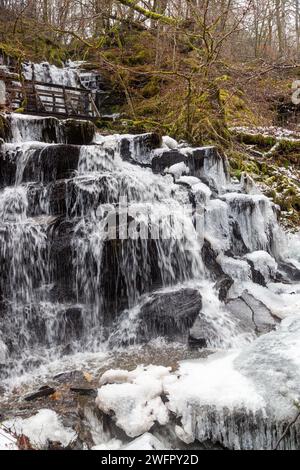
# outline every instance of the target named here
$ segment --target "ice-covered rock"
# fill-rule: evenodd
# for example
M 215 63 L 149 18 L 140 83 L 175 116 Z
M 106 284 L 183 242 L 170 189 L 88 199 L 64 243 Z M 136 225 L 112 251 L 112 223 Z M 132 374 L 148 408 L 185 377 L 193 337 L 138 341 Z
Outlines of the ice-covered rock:
M 225 156 L 220 154 L 215 147 L 209 147 L 191 148 L 187 147 L 185 148 L 175 148 L 167 150 L 163 148 L 155 150 L 151 162 L 153 171 L 156 173 L 160 173 L 165 172 L 167 168 L 176 164 L 183 163 L 189 168 L 190 175 L 198 178 L 206 184 L 216 193 L 223 193 L 229 181 L 229 176 L 227 160 Z
M 274 258 L 268 253 L 264 251 L 257 251 L 245 255 L 245 259 L 247 260 L 250 265 L 252 273 L 252 280 L 257 283 L 263 285 L 267 285 L 268 282 L 275 279 L 278 267 L 278 265 Z
M 279 322 L 279 319 L 273 315 L 271 311 L 260 301 L 246 291 L 244 291 L 238 298 L 229 300 L 225 305 L 229 309 L 242 332 L 249 333 L 263 334 L 274 330 Z
M 0 424 L 0 451 L 11 450 L 18 450 L 17 441 L 17 439 L 10 433 L 8 433 Z
M 91 144 L 94 138 L 95 131 L 95 127 L 93 123 L 89 121 L 78 120 L 72 119 L 60 120 L 54 117 L 29 116 L 15 113 L 13 113 L 6 116 L 7 125 L 9 130 L 7 133 L 6 139 L 8 142 L 17 143 L 37 141 L 47 143 L 61 143 L 79 145 Z
M 277 331 L 264 335 L 240 352 L 220 353 L 205 360 L 189 361 L 181 363 L 178 380 L 168 376 L 164 381 L 164 389 L 169 401 L 168 406 L 172 412 L 181 417 L 182 425 L 180 434 L 188 443 L 196 439 L 202 442 L 209 440 L 215 443 L 219 443 L 230 449 L 271 449 L 275 448 L 287 427 L 296 417 L 299 412 L 300 368 L 300 319 L 298 315 L 285 320 Z M 299 419 L 289 430 L 278 448 L 287 449 L 299 449 L 300 424 Z
M 116 383 L 110 383 L 101 387 L 98 391 L 98 395 L 96 399 L 97 406 L 105 413 L 114 413 L 116 423 L 120 428 L 124 430 L 129 437 L 135 437 L 145 433 L 151 429 L 155 422 L 157 422 L 162 425 L 166 425 L 169 419 L 168 411 L 162 399 L 163 390 L 162 379 L 170 374 L 170 369 L 165 367 L 153 366 L 146 367 L 138 366 L 134 371 L 126 373 L 118 371 L 114 372 L 109 372 L 107 376 L 102 377 L 100 383 L 105 383 L 107 379 L 111 382 L 115 373 Z M 123 381 L 127 378 L 126 382 L 122 383 L 118 383 L 120 379 Z
M 166 173 L 172 174 L 174 176 L 175 180 L 179 180 L 183 175 L 188 175 L 190 171 L 189 169 L 184 162 L 180 162 L 171 166 L 171 167 L 166 170 Z
M 76 68 L 66 67 L 57 67 L 48 63 L 49 62 L 35 63 L 28 62 L 23 64 L 23 73 L 26 80 L 33 80 L 50 84 L 54 84 L 61 85 L 69 87 L 80 87 L 80 82 L 78 72 Z
M 39 449 L 40 449 L 46 446 L 48 441 L 57 442 L 61 443 L 65 447 L 69 445 L 76 437 L 76 432 L 72 429 L 64 426 L 61 419 L 55 411 L 48 409 L 41 409 L 37 414 L 29 418 L 21 419 L 23 418 L 17 418 L 4 422 L 4 425 L 18 436 L 25 435 L 30 441 L 31 445 Z
M 163 147 L 171 149 L 175 149 L 178 148 L 179 144 L 177 141 L 169 136 L 163 136 L 162 139 L 162 143 Z
M 141 436 L 128 444 L 122 447 L 122 450 L 132 451 L 135 450 L 141 450 L 145 451 L 150 450 L 166 450 L 166 449 L 162 442 L 157 438 L 151 434 L 150 433 L 146 433 Z
M 243 173 L 241 177 L 240 186 L 241 187 L 241 191 L 247 194 L 253 195 L 257 195 L 262 193 L 261 192 L 257 185 L 255 183 L 252 177 L 246 173 Z
M 234 255 L 241 255 L 255 251 L 266 251 L 276 257 L 279 255 L 280 237 L 280 231 L 277 222 L 277 211 L 275 206 L 267 197 L 259 195 L 251 195 L 245 194 L 231 193 L 222 196 L 222 200 L 227 203 L 229 213 L 231 229 L 231 249 Z

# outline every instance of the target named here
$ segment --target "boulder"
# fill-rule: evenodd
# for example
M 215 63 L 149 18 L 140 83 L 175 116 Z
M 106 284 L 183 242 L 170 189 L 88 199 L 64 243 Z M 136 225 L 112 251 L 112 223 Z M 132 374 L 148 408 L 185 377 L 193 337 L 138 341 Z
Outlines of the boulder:
M 185 337 L 194 323 L 202 307 L 202 297 L 198 290 L 187 288 L 180 288 L 180 289 L 168 292 L 156 292 L 150 298 L 142 307 L 139 315 L 140 329 L 138 335 L 145 340 L 149 340 L 156 337 L 162 336 L 173 340 L 177 338 Z
M 275 329 L 279 321 L 264 304 L 246 291 L 244 291 L 240 297 L 228 301 L 226 305 L 233 317 L 234 321 L 238 321 L 238 328 L 243 332 L 248 333 L 252 333 L 254 332 L 259 335 L 267 333 Z

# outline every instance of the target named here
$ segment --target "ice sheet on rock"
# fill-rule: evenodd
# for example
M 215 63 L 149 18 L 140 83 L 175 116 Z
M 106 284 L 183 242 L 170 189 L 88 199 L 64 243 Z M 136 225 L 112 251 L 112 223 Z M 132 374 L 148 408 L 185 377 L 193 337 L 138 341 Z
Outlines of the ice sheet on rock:
M 212 246 L 217 252 L 222 251 L 226 251 L 230 249 L 230 245 L 231 241 L 230 239 L 229 212 L 228 206 L 225 202 L 218 199 L 214 199 L 209 201 L 205 208 L 204 227 L 204 235 L 206 239 L 210 242 Z
M 298 233 L 290 234 L 282 234 L 281 245 L 282 250 L 281 254 L 281 258 L 284 259 L 288 260 L 295 264 L 298 268 L 300 271 L 300 232 L 296 232 Z
M 157 438 L 150 433 L 146 433 L 144 434 L 128 444 L 123 446 L 120 450 L 125 450 L 129 451 L 138 450 L 148 451 L 155 450 L 166 450 L 166 449 L 162 442 Z
M 298 412 L 296 405 L 300 400 L 300 316 L 295 315 L 284 320 L 278 330 L 261 337 L 242 350 L 234 351 L 225 354 L 219 353 L 206 359 L 181 362 L 178 377 L 171 375 L 164 378 L 164 391 L 169 399 L 168 406 L 171 411 L 181 418 L 181 425 L 176 430 L 178 437 L 189 443 L 196 439 L 203 441 L 209 439 L 214 442 L 219 442 L 231 449 L 272 449 L 277 443 L 288 423 L 295 418 Z M 282 445 L 286 449 L 298 449 L 299 424 L 296 425 Z
M 174 139 L 168 136 L 163 136 L 162 139 L 163 146 L 164 148 L 173 149 L 177 149 L 179 145 L 178 142 Z
M 277 271 L 278 265 L 274 258 L 268 253 L 264 251 L 256 251 L 245 255 L 245 259 L 251 262 L 253 268 L 261 274 L 267 283 L 275 277 Z
M 180 363 L 179 378 L 166 378 L 164 382 L 164 389 L 169 400 L 168 407 L 177 417 L 181 417 L 181 426 L 176 427 L 176 433 L 178 437 L 188 444 L 192 443 L 196 439 L 202 442 L 209 440 L 222 443 L 229 448 L 241 448 L 239 441 L 238 431 L 233 418 L 231 423 L 230 417 L 239 410 L 244 416 L 251 415 L 266 408 L 264 398 L 257 392 L 253 383 L 234 368 L 234 361 L 239 352 L 232 352 L 227 354 L 220 353 L 203 360 L 187 361 Z M 226 420 L 232 428 L 228 427 Z
M 235 240 L 243 244 L 238 247 L 238 251 L 245 250 L 249 252 L 262 250 L 270 253 L 275 256 L 279 256 L 280 250 L 280 231 L 277 220 L 276 206 L 266 197 L 259 195 L 252 195 L 233 193 L 222 196 L 222 200 L 228 204 L 229 210 L 229 216 L 233 219 L 235 223 L 232 242 L 234 245 Z M 235 247 L 232 247 L 233 251 L 236 251 Z
M 10 113 L 9 118 L 11 125 L 12 142 L 19 143 L 26 142 L 39 141 L 43 142 L 43 130 L 45 127 L 45 123 L 49 123 L 49 126 L 55 126 L 55 132 L 58 136 L 59 132 L 59 120 L 55 118 L 51 117 L 32 116 L 19 114 L 15 113 Z
M 86 406 L 84 409 L 84 420 L 85 426 L 89 431 L 91 435 L 94 445 L 91 450 L 116 450 L 120 449 L 123 443 L 120 439 L 115 438 L 112 434 L 110 427 L 108 427 L 106 421 L 102 419 L 99 419 L 99 415 L 96 407 L 92 407 Z
M 251 278 L 251 269 L 249 265 L 245 260 L 232 258 L 222 254 L 218 256 L 217 261 L 220 265 L 225 274 L 228 274 L 232 278 L 237 281 L 249 281 Z
M 262 396 L 258 393 L 251 379 L 244 377 L 234 366 L 234 361 L 238 356 L 238 351 L 226 353 L 217 353 L 207 359 L 202 359 L 191 361 L 185 361 L 181 363 L 178 374 L 179 378 L 173 376 L 167 377 L 164 381 L 164 389 L 168 396 L 169 400 L 168 406 L 171 411 L 183 416 L 183 420 L 188 417 L 188 412 L 189 404 L 194 404 L 197 406 L 213 406 L 221 410 L 226 407 L 232 410 L 236 407 L 243 407 L 250 411 L 256 411 L 265 407 L 265 402 Z
M 241 191 L 247 194 L 252 195 L 260 195 L 262 194 L 260 190 L 256 184 L 255 183 L 252 177 L 246 173 L 243 173 L 241 177 L 240 188 L 241 186 Z
M 259 338 L 252 344 L 243 350 L 234 360 L 234 367 L 242 374 L 254 383 L 256 391 L 262 396 L 265 401 L 268 415 L 272 417 L 278 422 L 282 420 L 288 421 L 294 418 L 297 413 L 296 403 L 300 402 L 300 315 L 294 315 L 284 320 L 281 324 L 277 331 L 270 333 Z
M 131 160 L 141 164 L 149 163 L 151 156 L 153 150 L 151 148 L 153 144 L 148 141 L 154 134 L 149 133 L 139 134 L 116 134 L 105 136 L 96 133 L 94 137 L 94 143 L 95 143 L 105 149 L 108 149 L 114 153 L 115 157 L 120 159 L 122 158 L 126 161 Z
M 117 426 L 124 430 L 129 437 L 136 437 L 150 430 L 156 421 L 162 425 L 166 425 L 169 419 L 168 411 L 161 397 L 163 390 L 162 379 L 170 374 L 170 369 L 165 367 L 153 366 L 144 367 L 139 365 L 134 371 L 127 373 L 127 381 L 124 383 L 118 383 L 119 380 L 124 381 L 126 377 L 126 372 L 122 371 L 110 371 L 102 376 L 100 383 L 112 382 L 114 377 L 117 383 L 110 383 L 101 387 L 98 391 L 98 395 L 96 399 L 97 406 L 105 413 L 114 413 Z
M 186 166 L 184 162 L 180 162 L 180 163 L 175 164 L 165 170 L 165 173 L 168 173 L 173 175 L 175 179 L 175 180 L 179 180 L 182 176 L 183 175 L 188 175 L 190 171 L 188 167 Z
M 37 414 L 29 418 L 24 419 L 20 418 L 17 418 L 4 422 L 5 426 L 17 435 L 24 435 L 29 438 L 31 444 L 39 449 L 43 448 L 47 443 L 48 439 L 54 442 L 60 442 L 65 447 L 76 438 L 76 434 L 73 429 L 65 427 L 57 413 L 49 409 L 41 409 Z
M 283 319 L 289 315 L 300 314 L 300 284 L 295 285 L 276 283 L 269 283 L 267 287 L 265 287 L 249 282 L 245 283 L 240 283 L 239 285 L 235 285 L 235 290 L 237 295 L 244 290 L 246 290 L 256 298 L 266 305 L 266 306 L 272 313 L 272 314 L 278 318 Z

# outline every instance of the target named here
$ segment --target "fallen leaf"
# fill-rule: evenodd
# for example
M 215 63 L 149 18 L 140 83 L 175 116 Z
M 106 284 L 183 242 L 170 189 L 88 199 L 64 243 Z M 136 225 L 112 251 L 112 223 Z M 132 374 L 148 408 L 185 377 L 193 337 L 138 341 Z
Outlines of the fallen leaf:
M 93 379 L 93 377 L 90 373 L 86 372 L 84 372 L 83 375 L 87 382 L 91 383 Z

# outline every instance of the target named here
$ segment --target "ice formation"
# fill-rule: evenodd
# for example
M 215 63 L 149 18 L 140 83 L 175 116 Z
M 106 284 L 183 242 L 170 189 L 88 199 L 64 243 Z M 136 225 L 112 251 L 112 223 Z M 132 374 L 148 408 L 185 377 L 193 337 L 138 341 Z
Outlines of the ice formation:
M 30 440 L 31 445 L 39 449 L 41 449 L 47 445 L 48 441 L 57 442 L 61 443 L 62 445 L 66 447 L 76 438 L 76 434 L 74 430 L 66 427 L 62 424 L 61 419 L 57 414 L 57 413 L 49 409 L 41 409 L 37 414 L 29 418 L 21 419 L 23 418 L 17 418 L 4 422 L 5 427 L 19 436 L 24 435 Z
M 115 423 L 133 439 L 147 433 L 154 427 L 173 426 L 179 439 L 191 443 L 195 440 L 216 442 L 227 448 L 271 448 L 293 414 L 298 372 L 297 319 L 285 318 L 300 311 L 300 238 L 290 238 L 283 234 L 277 220 L 278 208 L 267 198 L 254 189 L 253 183 L 244 176 L 241 181 L 230 181 L 226 156 L 213 147 L 192 148 L 156 134 L 102 136 L 96 133 L 92 123 L 12 114 L 4 116 L 7 130 L 0 148 L 0 297 L 2 309 L 0 320 L 0 369 L 5 385 L 38 367 L 73 354 L 86 355 L 103 351 L 112 354 L 129 345 L 136 346 L 161 338 L 170 343 L 178 342 L 188 349 L 221 349 L 219 356 L 180 364 L 178 376 L 165 367 L 141 366 L 130 372 L 120 371 L 107 373 L 102 377 L 96 403 L 104 413 L 113 413 Z M 54 438 L 56 432 L 67 444 L 67 438 L 55 417 L 45 410 L 32 419 L 37 428 L 41 417 L 50 423 L 51 436 L 42 433 L 43 441 Z M 269 407 L 270 389 L 261 376 L 264 368 L 269 370 L 276 390 L 283 391 L 283 402 L 278 394 L 273 396 L 274 410 Z M 281 446 L 296 448 L 297 426 Z M 160 445 L 147 434 L 137 445 L 155 447 Z M 95 442 L 96 446 L 125 446 L 112 437 L 106 442 Z M 33 438 L 37 438 L 32 426 L 17 420 L 17 426 L 26 425 Z M 274 413 L 280 405 L 283 415 Z M 176 429 L 172 420 L 175 414 L 177 418 Z

